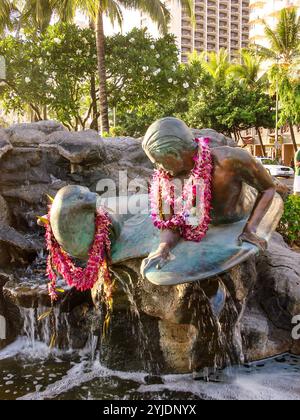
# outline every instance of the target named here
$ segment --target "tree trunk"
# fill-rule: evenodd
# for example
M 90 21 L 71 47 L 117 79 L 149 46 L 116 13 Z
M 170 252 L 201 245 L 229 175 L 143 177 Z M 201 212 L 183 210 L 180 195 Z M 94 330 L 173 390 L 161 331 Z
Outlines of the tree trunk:
M 293 124 L 291 123 L 289 123 L 290 132 L 295 153 L 297 152 L 298 148 L 296 141 L 296 140 Z
M 99 129 L 99 126 L 98 121 L 99 115 L 97 103 L 96 87 L 96 83 L 95 76 L 93 75 L 91 75 L 90 88 L 90 94 L 92 102 L 92 110 L 93 108 L 92 115 L 92 122 L 90 128 L 97 131 L 98 133 Z
M 43 119 L 46 121 L 48 119 L 47 110 L 47 106 L 45 106 L 47 105 L 43 106 Z
M 94 74 L 91 75 L 90 88 L 90 94 L 92 102 L 92 121 L 90 125 L 90 128 L 95 130 L 99 133 L 99 122 L 98 120 L 100 115 L 98 111 L 97 101 L 96 82 L 96 78 Z M 94 31 L 94 33 L 96 29 L 94 20 L 90 19 L 89 24 L 90 29 Z
M 108 101 L 107 95 L 106 76 L 105 50 L 105 41 L 103 21 L 102 0 L 100 0 L 99 11 L 97 17 L 96 30 L 97 48 L 98 62 L 99 84 L 100 105 L 101 125 L 101 129 L 102 133 L 108 133 L 109 131 Z
M 261 133 L 260 128 L 257 127 L 256 129 L 257 131 L 259 140 L 263 155 L 263 157 L 266 157 L 266 153 L 265 144 L 264 146 L 263 141 Z

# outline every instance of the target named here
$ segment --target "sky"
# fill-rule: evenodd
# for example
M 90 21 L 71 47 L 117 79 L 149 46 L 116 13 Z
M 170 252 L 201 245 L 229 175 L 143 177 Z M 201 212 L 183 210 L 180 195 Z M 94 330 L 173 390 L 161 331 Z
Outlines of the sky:
M 123 13 L 124 21 L 122 29 L 123 32 L 126 33 L 133 29 L 136 26 L 138 26 L 140 18 L 140 14 L 138 11 L 132 10 L 127 10 L 123 9 Z M 121 29 L 116 23 L 114 27 L 113 27 L 108 18 L 104 17 L 104 23 L 105 31 L 106 35 L 112 35 L 116 30 L 117 28 L 117 31 L 121 31 Z M 87 25 L 88 21 L 83 14 L 79 12 L 78 11 L 76 20 L 79 25 Z

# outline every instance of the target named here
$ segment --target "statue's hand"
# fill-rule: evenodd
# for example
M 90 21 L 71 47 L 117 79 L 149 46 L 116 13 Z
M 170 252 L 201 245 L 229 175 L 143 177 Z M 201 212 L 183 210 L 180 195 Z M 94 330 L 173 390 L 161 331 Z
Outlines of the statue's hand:
M 144 279 L 145 277 L 146 270 L 155 265 L 156 269 L 161 270 L 170 260 L 171 262 L 172 257 L 170 248 L 165 243 L 164 246 L 160 246 L 156 251 L 150 254 L 147 258 L 143 260 L 141 268 L 141 274 Z
M 239 245 L 242 246 L 242 243 L 245 242 L 252 244 L 256 246 L 261 250 L 259 251 L 266 251 L 268 247 L 268 245 L 267 241 L 259 237 L 259 236 L 252 232 L 246 231 L 244 231 L 240 236 L 238 239 Z

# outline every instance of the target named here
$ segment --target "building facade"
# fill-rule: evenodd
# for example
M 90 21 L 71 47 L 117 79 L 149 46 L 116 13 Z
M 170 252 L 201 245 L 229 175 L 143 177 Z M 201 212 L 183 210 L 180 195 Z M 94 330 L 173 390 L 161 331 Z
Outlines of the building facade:
M 300 17 L 300 0 L 250 0 L 250 43 L 269 47 L 268 42 L 265 36 L 265 23 L 272 28 L 276 27 L 281 9 L 289 7 L 296 7 L 298 10 L 298 14 Z M 289 165 L 294 155 L 294 150 L 289 129 L 288 127 L 280 127 L 279 146 L 279 153 L 280 157 L 285 164 Z M 261 136 L 263 140 L 266 155 L 273 158 L 276 154 L 274 143 L 275 143 L 275 130 L 261 130 Z M 253 154 L 257 156 L 263 156 L 263 151 L 259 143 L 258 136 L 254 129 L 247 133 L 253 137 L 254 143 L 251 147 Z M 297 143 L 300 148 L 300 127 L 295 127 L 294 129 Z
M 169 27 L 169 32 L 175 34 L 181 55 L 181 61 L 186 62 L 190 53 L 194 51 L 200 52 L 205 51 L 218 51 L 223 48 L 228 50 L 232 59 L 236 57 L 240 49 L 248 46 L 249 38 L 249 0 L 195 0 L 195 24 L 193 25 L 187 12 L 179 4 L 178 0 L 165 0 L 166 5 L 169 9 L 171 14 L 171 21 Z M 149 29 L 152 34 L 157 35 L 157 30 L 153 24 L 146 16 L 141 16 L 141 26 Z

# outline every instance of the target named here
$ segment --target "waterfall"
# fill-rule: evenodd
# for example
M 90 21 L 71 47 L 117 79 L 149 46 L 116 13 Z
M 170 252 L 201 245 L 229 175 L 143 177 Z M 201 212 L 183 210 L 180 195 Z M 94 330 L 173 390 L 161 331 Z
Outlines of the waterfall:
M 49 308 L 42 307 L 36 308 L 22 308 L 21 306 L 20 311 L 23 322 L 22 334 L 27 340 L 28 345 L 35 351 L 37 344 L 44 343 L 49 347 L 53 333 L 51 325 L 51 320 L 49 316 L 39 321 L 40 316 L 49 311 Z M 56 307 L 53 311 L 54 315 L 55 325 L 58 334 L 56 346 L 60 347 L 58 348 L 72 350 L 71 329 L 69 321 L 69 314 L 60 312 L 60 308 Z
M 129 305 L 130 315 L 132 327 L 132 336 L 137 338 L 137 346 L 138 354 L 139 358 L 143 365 L 144 370 L 151 373 L 156 374 L 159 370 L 159 363 L 152 354 L 151 345 L 147 331 L 142 321 L 140 312 L 137 303 L 135 293 L 135 289 L 133 281 L 130 274 L 129 270 L 119 268 L 123 274 L 121 276 L 116 270 L 112 271 L 128 301 Z

